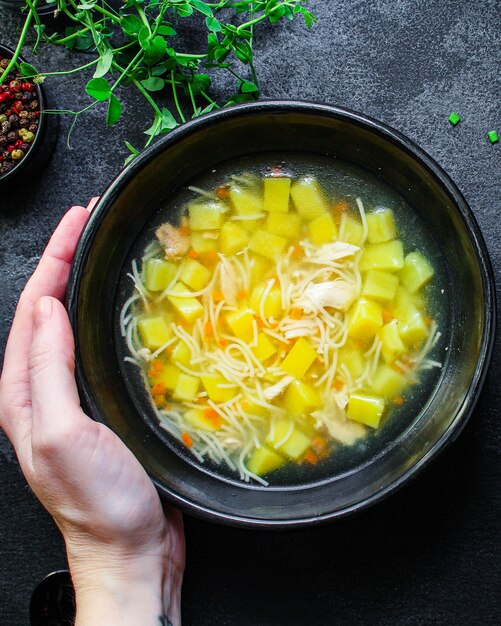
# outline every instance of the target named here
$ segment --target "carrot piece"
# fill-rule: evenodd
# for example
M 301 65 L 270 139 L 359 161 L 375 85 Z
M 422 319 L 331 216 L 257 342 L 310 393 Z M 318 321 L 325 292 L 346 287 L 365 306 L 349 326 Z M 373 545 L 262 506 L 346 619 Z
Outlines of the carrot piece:
M 165 402 L 165 397 L 162 395 L 154 395 L 153 399 L 154 401 L 154 403 L 157 408 L 161 408 L 164 406 Z
M 237 299 L 243 300 L 247 298 L 248 296 L 248 291 L 244 289 L 237 291 Z
M 192 249 L 192 250 L 189 251 L 187 256 L 193 259 L 197 259 L 199 257 L 199 253 Z
M 393 404 L 398 405 L 396 406 L 401 406 L 403 405 L 405 401 L 403 397 L 401 396 L 395 396 L 392 400 Z
M 217 188 L 215 193 L 218 198 L 224 199 L 228 197 L 229 195 L 229 190 L 228 188 L 224 186 L 221 186 Z
M 312 441 L 312 442 L 311 446 L 315 453 L 319 454 L 320 452 L 326 448 L 327 444 L 326 440 L 322 437 L 320 436 L 316 436 Z
M 186 225 L 184 225 L 179 228 L 179 234 L 185 236 L 189 235 L 190 234 L 190 230 L 188 226 Z
M 343 380 L 339 378 L 334 378 L 332 385 L 332 386 L 335 390 L 339 391 L 343 389 L 345 385 Z
M 264 327 L 264 323 L 260 317 L 256 318 L 256 321 L 258 328 L 262 328 Z
M 220 347 L 226 347 L 228 345 L 226 340 L 224 339 L 220 339 L 219 344 Z
M 316 454 L 310 449 L 304 454 L 303 458 L 306 462 L 312 465 L 314 465 L 318 462 L 318 458 Z
M 304 254 L 303 248 L 299 245 L 295 245 L 291 255 L 291 258 L 297 260 L 302 258 Z
M 221 302 L 223 299 L 224 301 L 224 296 L 222 292 L 219 290 L 214 290 L 212 293 L 213 298 L 214 302 Z
M 384 309 L 383 308 L 382 315 L 382 316 L 384 324 L 388 324 L 394 318 L 393 314 L 390 310 Z
M 302 314 L 302 309 L 298 308 L 293 308 L 290 314 L 290 317 L 295 320 L 299 320 L 301 318 Z
M 209 337 L 213 335 L 213 330 L 212 325 L 210 322 L 206 322 L 204 326 L 204 335 L 207 337 Z
M 164 384 L 160 382 L 161 383 L 157 383 L 151 388 L 151 392 L 154 396 L 157 395 L 161 395 L 165 394 L 166 390 L 166 388 Z
M 166 406 L 166 410 L 169 411 L 173 410 L 172 409 L 172 405 L 171 404 L 167 404 Z
M 213 418 L 218 416 L 218 413 L 212 407 L 208 407 L 204 409 L 204 416 L 208 418 Z
M 349 206 L 346 200 L 339 200 L 334 203 L 333 207 L 333 211 L 339 214 L 341 214 L 345 212 L 349 209 Z
M 181 437 L 183 441 L 188 448 L 191 448 L 193 444 L 193 441 L 190 435 L 186 432 L 182 433 Z

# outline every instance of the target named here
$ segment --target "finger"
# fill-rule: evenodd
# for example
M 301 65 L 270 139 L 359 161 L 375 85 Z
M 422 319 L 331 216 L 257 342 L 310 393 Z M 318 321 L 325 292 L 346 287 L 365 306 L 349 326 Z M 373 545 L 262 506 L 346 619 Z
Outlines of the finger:
M 74 343 L 72 331 L 65 308 L 56 298 L 43 297 L 35 304 L 33 340 L 29 358 L 29 370 L 32 399 L 32 441 L 37 443 L 52 442 L 59 443 L 64 434 L 75 428 L 74 419 L 86 419 L 80 409 L 80 403 L 74 375 Z
M 95 207 L 100 198 L 99 199 L 99 196 L 92 198 L 86 208 L 89 213 L 91 213 Z
M 63 218 L 50 241 L 35 272 L 28 282 L 20 299 L 13 322 L 5 352 L 3 371 L 0 383 L 0 425 L 5 431 L 17 450 L 16 442 L 24 440 L 29 432 L 31 420 L 31 394 L 28 370 L 28 358 L 32 342 L 33 308 L 34 304 L 41 296 L 46 295 L 62 298 L 65 291 L 71 263 L 80 234 L 89 216 L 88 211 L 82 207 L 72 207 Z

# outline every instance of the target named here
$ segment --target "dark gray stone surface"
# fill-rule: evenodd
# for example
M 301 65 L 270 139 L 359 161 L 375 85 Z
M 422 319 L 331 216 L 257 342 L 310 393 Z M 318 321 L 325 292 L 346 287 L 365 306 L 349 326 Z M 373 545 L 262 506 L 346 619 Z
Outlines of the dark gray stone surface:
M 187 518 L 188 557 L 183 604 L 184 622 L 189 626 L 253 626 L 355 624 L 499 624 L 499 613 L 501 396 L 498 380 L 501 369 L 499 342 L 481 399 L 467 428 L 456 443 L 415 482 L 383 504 L 355 518 L 311 531 L 273 534 L 232 530 Z M 485 236 L 497 277 L 501 269 L 499 218 L 500 202 L 501 144 L 490 145 L 485 135 L 489 129 L 501 130 L 499 69 L 501 60 L 500 5 L 494 0 L 461 1 L 381 0 L 360 3 L 347 0 L 312 1 L 320 22 L 308 35 L 299 24 L 267 29 L 257 42 L 257 62 L 265 98 L 311 99 L 346 106 L 383 120 L 416 141 L 449 172 L 469 201 Z M 43 178 L 25 180 L 13 194 L 0 196 L 0 349 L 2 354 L 17 298 L 55 226 L 67 207 L 99 194 L 120 169 L 124 156 L 123 138 L 140 145 L 146 110 L 133 93 L 123 94 L 127 114 L 114 131 L 106 131 L 101 110 L 94 109 L 76 128 L 70 151 L 64 144 L 69 121 L 64 119 L 56 153 Z M 45 574 L 65 565 L 63 546 L 55 526 L 27 487 L 9 445 L 0 433 L 0 626 L 26 626 L 30 591 Z M 53 79 L 49 85 L 60 108 L 77 108 L 87 103 L 80 77 Z M 36 63 L 48 71 L 80 64 L 83 57 L 45 47 Z M 0 8 L 0 41 L 13 45 L 22 21 Z M 453 129 L 446 120 L 452 110 L 459 112 L 463 121 Z M 223 82 L 217 88 L 226 93 L 230 86 Z

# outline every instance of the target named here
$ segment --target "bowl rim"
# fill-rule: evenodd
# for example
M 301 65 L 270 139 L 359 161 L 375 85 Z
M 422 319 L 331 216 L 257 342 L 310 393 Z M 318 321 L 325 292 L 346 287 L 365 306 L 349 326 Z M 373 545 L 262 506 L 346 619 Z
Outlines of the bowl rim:
M 309 516 L 291 519 L 261 519 L 220 512 L 192 501 L 171 490 L 154 478 L 150 476 L 160 494 L 187 513 L 223 524 L 256 529 L 283 529 L 316 525 L 356 514 L 393 494 L 420 474 L 445 448 L 459 436 L 474 410 L 484 383 L 493 352 L 496 329 L 496 307 L 494 274 L 485 241 L 475 217 L 463 195 L 451 178 L 437 162 L 413 141 L 390 126 L 374 118 L 347 108 L 309 101 L 293 100 L 269 100 L 237 105 L 213 112 L 189 121 L 173 130 L 139 155 L 114 178 L 102 194 L 88 221 L 80 238 L 70 272 L 67 295 L 67 308 L 78 348 L 77 323 L 78 294 L 84 264 L 99 226 L 119 190 L 159 154 L 171 146 L 216 121 L 222 121 L 254 114 L 302 113 L 326 116 L 358 125 L 392 143 L 406 152 L 434 177 L 451 199 L 454 208 L 464 222 L 473 247 L 480 272 L 484 297 L 484 328 L 473 376 L 466 393 L 464 401 L 447 429 L 420 460 L 408 468 L 395 480 L 373 495 L 347 507 L 317 516 Z M 75 370 L 79 389 L 83 402 L 95 419 L 99 412 L 93 398 L 80 362 L 77 357 Z
M 47 121 L 44 115 L 40 113 L 39 118 L 39 125 L 34 139 L 31 146 L 24 159 L 8 173 L 0 177 L 0 186 L 4 183 L 11 182 L 11 180 L 30 167 L 35 153 L 44 139 L 44 135 L 46 131 Z M 43 84 L 35 84 L 40 105 L 39 110 L 41 112 L 46 108 L 47 102 L 47 98 Z M 11 48 L 0 42 L 0 53 L 9 55 L 13 55 L 15 51 Z M 22 62 L 28 62 L 24 56 L 19 55 L 18 60 Z

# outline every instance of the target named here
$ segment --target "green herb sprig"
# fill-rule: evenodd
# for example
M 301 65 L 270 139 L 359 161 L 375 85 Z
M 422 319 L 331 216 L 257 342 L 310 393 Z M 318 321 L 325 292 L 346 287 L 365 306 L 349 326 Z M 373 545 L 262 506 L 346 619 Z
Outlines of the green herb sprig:
M 146 131 L 146 147 L 159 135 L 167 133 L 181 123 L 220 107 L 259 99 L 260 91 L 254 60 L 253 47 L 256 28 L 264 22 L 274 24 L 284 19 L 291 21 L 298 17 L 303 18 L 308 29 L 318 20 L 307 7 L 308 0 L 221 0 L 214 2 L 199 0 L 126 0 L 120 8 L 104 0 L 52 0 L 56 14 L 63 14 L 72 22 L 63 33 L 48 33 L 37 12 L 37 0 L 26 0 L 26 18 L 11 62 L 0 77 L 0 85 L 14 66 L 18 67 L 23 75 L 42 82 L 47 76 L 75 74 L 94 67 L 94 75 L 86 84 L 85 88 L 92 101 L 79 111 L 59 110 L 45 113 L 63 113 L 73 116 L 68 139 L 80 115 L 102 102 L 107 102 L 106 123 L 110 127 L 120 120 L 123 110 L 118 94 L 118 87 L 134 86 L 152 107 L 152 124 Z M 27 63 L 17 63 L 32 22 L 36 34 L 35 53 L 41 42 L 93 54 L 92 60 L 74 69 L 52 72 L 39 72 Z M 211 75 L 214 70 L 230 73 L 237 83 L 235 93 L 224 102 L 211 97 Z M 176 29 L 185 24 L 198 30 L 203 50 L 185 50 Z M 126 162 L 134 158 L 140 151 L 126 141 L 130 154 Z M 164 106 L 170 95 L 173 103 L 171 108 Z

